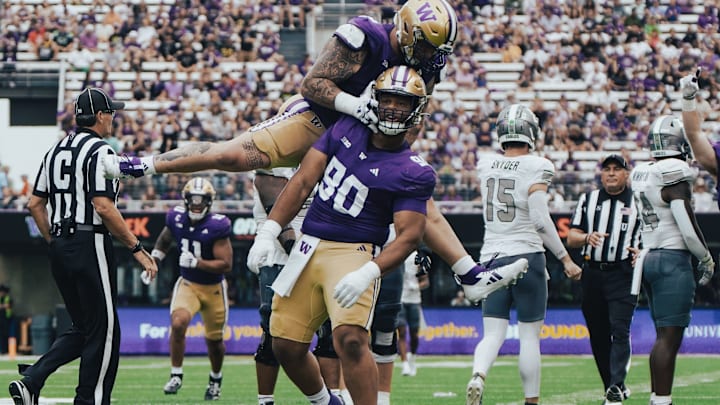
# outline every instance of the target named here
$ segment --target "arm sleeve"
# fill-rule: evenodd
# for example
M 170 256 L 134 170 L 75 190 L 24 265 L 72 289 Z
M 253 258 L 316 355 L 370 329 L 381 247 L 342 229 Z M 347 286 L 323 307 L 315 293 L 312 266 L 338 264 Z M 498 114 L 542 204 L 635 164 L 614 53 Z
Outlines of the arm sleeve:
M 697 233 L 693 222 L 686 208 L 684 199 L 676 199 L 671 201 L 670 205 L 671 211 L 677 223 L 683 238 L 689 250 L 696 258 L 701 259 L 709 252 L 703 241 L 702 236 Z
M 561 259 L 568 254 L 558 234 L 549 212 L 547 201 L 547 193 L 544 191 L 536 191 L 528 196 L 528 204 L 530 217 L 544 244 L 557 259 Z

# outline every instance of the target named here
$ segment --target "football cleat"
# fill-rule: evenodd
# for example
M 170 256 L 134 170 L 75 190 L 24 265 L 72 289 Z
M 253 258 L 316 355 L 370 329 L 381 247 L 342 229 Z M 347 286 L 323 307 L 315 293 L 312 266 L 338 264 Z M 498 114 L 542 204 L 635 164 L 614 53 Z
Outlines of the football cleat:
M 527 271 L 528 267 L 528 261 L 524 257 L 514 262 L 507 265 L 491 269 L 479 264 L 477 265 L 466 274 L 461 276 L 455 275 L 456 281 L 462 286 L 466 296 L 471 302 L 476 303 L 482 301 L 493 292 L 503 287 L 507 287 L 516 283 L 518 279 L 522 278 Z
M 341 398 L 336 395 L 332 393 L 328 387 L 328 392 L 330 396 L 330 400 L 328 404 L 329 405 L 345 405 L 345 402 Z
M 623 400 L 624 398 L 624 394 L 620 387 L 616 385 L 611 385 L 608 389 L 605 396 L 605 400 L 603 405 L 622 405 Z
M 412 373 L 410 366 L 408 362 L 403 362 L 402 373 L 403 376 L 410 376 Z
M 210 376 L 209 380 L 208 385 L 206 389 L 205 396 L 205 400 L 220 400 L 222 378 L 216 379 Z
M 466 397 L 466 405 L 482 405 L 482 399 L 484 388 L 484 381 L 479 373 L 474 373 L 470 381 L 467 386 Z
M 169 381 L 165 385 L 163 390 L 166 395 L 171 394 L 176 394 L 182 386 L 182 374 L 171 374 Z
M 12 399 L 15 405 L 37 405 L 39 396 L 31 392 L 24 383 L 20 380 L 14 380 L 9 385 L 9 392 Z

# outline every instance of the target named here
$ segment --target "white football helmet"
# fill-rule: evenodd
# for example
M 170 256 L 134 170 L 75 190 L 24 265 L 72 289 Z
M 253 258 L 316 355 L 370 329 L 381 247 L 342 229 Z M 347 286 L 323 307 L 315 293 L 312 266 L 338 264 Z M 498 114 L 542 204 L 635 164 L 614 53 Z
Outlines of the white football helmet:
M 680 119 L 670 115 L 665 115 L 658 117 L 652 124 L 648 136 L 648 141 L 652 158 L 673 157 L 677 157 L 686 160 L 693 155 L 692 154 L 690 147 L 685 137 L 685 133 L 683 123 Z
M 202 220 L 210 211 L 210 209 L 216 194 L 215 189 L 209 181 L 200 177 L 195 177 L 188 181 L 183 188 L 182 192 L 185 205 L 189 218 L 194 221 Z
M 504 108 L 498 115 L 496 126 L 499 141 L 501 148 L 505 149 L 505 143 L 510 142 L 519 142 L 526 143 L 530 146 L 530 150 L 534 150 L 536 139 L 539 133 L 539 120 L 530 109 L 520 104 L 513 104 Z
M 444 0 L 408 0 L 398 11 L 394 18 L 394 23 L 397 29 L 397 38 L 406 63 L 415 68 L 423 71 L 427 70 L 434 71 L 445 65 L 445 58 L 453 52 L 453 48 L 457 37 L 458 25 L 457 17 L 453 7 Z M 426 53 L 419 50 L 424 46 L 430 46 L 436 50 L 430 58 L 425 57 Z
M 401 134 L 421 122 L 423 112 L 427 102 L 427 97 L 425 84 L 421 76 L 413 69 L 403 65 L 399 65 L 386 70 L 378 76 L 373 87 L 372 96 L 379 104 L 375 108 L 379 121 L 377 125 L 378 130 L 389 137 Z M 392 94 L 412 98 L 409 110 L 385 107 L 381 99 L 384 94 Z

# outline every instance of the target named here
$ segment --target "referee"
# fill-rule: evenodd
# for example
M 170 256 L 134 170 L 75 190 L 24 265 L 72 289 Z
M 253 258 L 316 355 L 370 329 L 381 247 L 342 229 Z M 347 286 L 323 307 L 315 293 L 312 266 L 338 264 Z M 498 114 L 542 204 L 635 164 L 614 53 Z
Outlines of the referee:
M 109 404 L 118 366 L 120 330 L 115 306 L 117 287 L 112 235 L 131 250 L 135 259 L 152 279 L 158 274 L 156 264 L 127 226 L 121 214 L 116 207 L 117 181 L 105 180 L 102 166 L 97 164 L 101 155 L 114 153 L 104 139 L 112 135 L 114 111 L 124 108 L 124 103 L 112 101 L 100 88 L 86 88 L 77 98 L 75 104 L 75 117 L 79 132 L 66 136 L 51 148 L 42 161 L 28 208 L 48 244 L 51 271 L 72 320 L 72 326 L 57 338 L 47 353 L 33 365 L 19 367 L 23 378 L 10 383 L 9 390 L 15 404 L 36 404 L 46 379 L 59 367 L 80 357 L 79 377 L 74 404 Z
M 583 292 L 582 309 L 589 332 L 593 355 L 605 389 L 605 404 L 621 403 L 630 394 L 624 384 L 631 356 L 630 327 L 638 296 L 631 295 L 631 288 L 633 272 L 632 259 L 639 245 L 640 223 L 632 192 L 627 183 L 629 172 L 627 163 L 621 155 L 611 154 L 602 161 L 601 188 L 581 195 L 572 219 L 567 240 L 568 247 L 581 248 L 585 259 L 582 281 Z

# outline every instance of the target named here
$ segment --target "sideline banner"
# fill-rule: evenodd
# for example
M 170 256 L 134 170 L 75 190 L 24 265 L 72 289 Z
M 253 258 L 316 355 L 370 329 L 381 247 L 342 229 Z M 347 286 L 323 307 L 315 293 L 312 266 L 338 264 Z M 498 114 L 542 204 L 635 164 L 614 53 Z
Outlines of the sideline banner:
M 452 308 L 446 309 L 433 308 L 423 310 L 427 327 L 420 332 L 419 354 L 436 354 L 465 355 L 473 353 L 475 346 L 482 336 L 482 318 L 480 308 Z M 169 311 L 164 308 L 120 308 L 118 312 L 122 331 L 121 354 L 169 354 Z M 581 311 L 577 309 L 550 309 L 541 332 L 541 350 L 543 354 L 591 354 L 588 333 Z M 228 354 L 254 354 L 262 334 L 257 310 L 248 308 L 233 308 L 230 312 L 224 336 Z M 681 353 L 705 353 L 720 354 L 720 310 L 698 309 L 693 311 L 691 324 L 686 331 L 681 349 Z M 633 354 L 649 354 L 655 338 L 655 329 L 647 309 L 636 310 L 631 330 Z M 204 329 L 200 317 L 196 316 L 192 321 L 187 333 L 186 350 L 187 354 L 205 354 Z M 517 324 L 513 313 L 501 354 L 516 354 L 520 351 Z

